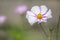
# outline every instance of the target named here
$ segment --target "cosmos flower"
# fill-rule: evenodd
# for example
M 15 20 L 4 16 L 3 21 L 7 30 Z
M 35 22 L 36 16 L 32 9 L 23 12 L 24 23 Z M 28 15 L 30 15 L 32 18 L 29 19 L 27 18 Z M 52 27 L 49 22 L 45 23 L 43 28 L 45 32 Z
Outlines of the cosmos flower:
M 27 18 L 29 23 L 32 25 L 37 22 L 38 22 L 38 24 L 42 22 L 47 22 L 47 19 L 52 18 L 51 12 L 52 13 L 51 9 L 48 9 L 47 6 L 43 5 L 39 6 L 41 7 L 37 6 L 33 6 L 31 10 L 32 11 L 27 11 L 26 18 Z
M 19 5 L 21 6 L 17 6 L 14 10 L 15 13 L 19 13 L 20 14 L 24 13 L 27 9 L 27 6 L 25 5 Z
M 6 20 L 6 16 L 0 16 L 0 24 L 4 23 Z

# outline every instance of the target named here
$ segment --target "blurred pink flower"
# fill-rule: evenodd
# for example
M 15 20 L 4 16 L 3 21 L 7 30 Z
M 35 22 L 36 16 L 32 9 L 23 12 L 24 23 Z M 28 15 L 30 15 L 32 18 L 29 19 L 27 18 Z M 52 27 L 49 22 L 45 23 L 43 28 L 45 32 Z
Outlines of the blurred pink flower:
M 21 6 L 17 6 L 14 11 L 16 13 L 23 14 L 26 10 L 27 12 L 27 6 L 25 5 L 19 5 Z
M 4 23 L 6 19 L 6 16 L 0 16 L 0 24 Z

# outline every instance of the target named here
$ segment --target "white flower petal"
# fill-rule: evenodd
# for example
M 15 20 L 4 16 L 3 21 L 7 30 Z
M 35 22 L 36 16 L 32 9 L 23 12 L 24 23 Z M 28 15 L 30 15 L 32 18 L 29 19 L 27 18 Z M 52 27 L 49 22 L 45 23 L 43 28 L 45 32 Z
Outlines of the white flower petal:
M 40 7 L 41 13 L 42 14 L 47 13 L 45 12 L 49 9 L 44 5 L 41 5 Z
M 39 12 L 40 14 L 40 10 L 39 6 L 33 6 L 31 10 L 31 11 L 37 15 Z
M 47 18 L 43 18 L 42 20 L 43 22 L 47 22 Z
M 47 19 L 43 19 L 42 21 L 42 19 L 38 21 L 38 24 L 42 22 L 47 22 Z
M 43 16 L 46 16 L 48 18 L 52 18 L 51 12 L 52 13 L 51 9 L 49 9 L 49 11 Z
M 35 14 L 30 11 L 27 11 L 27 15 L 30 16 L 37 16 Z
M 30 16 L 30 17 L 27 18 L 29 23 L 31 24 L 29 25 L 33 25 L 36 21 L 37 22 L 36 18 Z
M 38 19 L 38 24 L 42 22 L 41 19 Z
M 33 14 L 31 12 L 27 12 L 26 18 L 27 18 L 29 23 L 31 24 L 29 25 L 33 25 L 36 21 L 37 23 L 37 18 L 33 16 L 30 15 L 30 13 Z

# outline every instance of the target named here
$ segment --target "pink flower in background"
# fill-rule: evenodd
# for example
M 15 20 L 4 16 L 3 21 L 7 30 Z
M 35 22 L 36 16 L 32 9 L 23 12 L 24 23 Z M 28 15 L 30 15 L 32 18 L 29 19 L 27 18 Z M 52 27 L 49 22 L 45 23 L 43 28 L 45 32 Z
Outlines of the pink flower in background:
M 4 23 L 6 19 L 6 16 L 0 16 L 0 24 Z
M 27 6 L 25 5 L 19 5 L 21 6 L 17 6 L 14 11 L 16 13 L 22 14 L 23 13 L 27 10 Z

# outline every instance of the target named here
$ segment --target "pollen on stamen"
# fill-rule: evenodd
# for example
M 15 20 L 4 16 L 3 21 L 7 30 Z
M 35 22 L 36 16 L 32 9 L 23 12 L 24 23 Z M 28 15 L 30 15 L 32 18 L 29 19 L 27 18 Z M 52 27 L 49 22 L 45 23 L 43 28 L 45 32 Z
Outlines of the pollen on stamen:
M 39 13 L 37 16 L 38 19 L 42 19 L 43 15 L 42 17 L 42 14 Z

